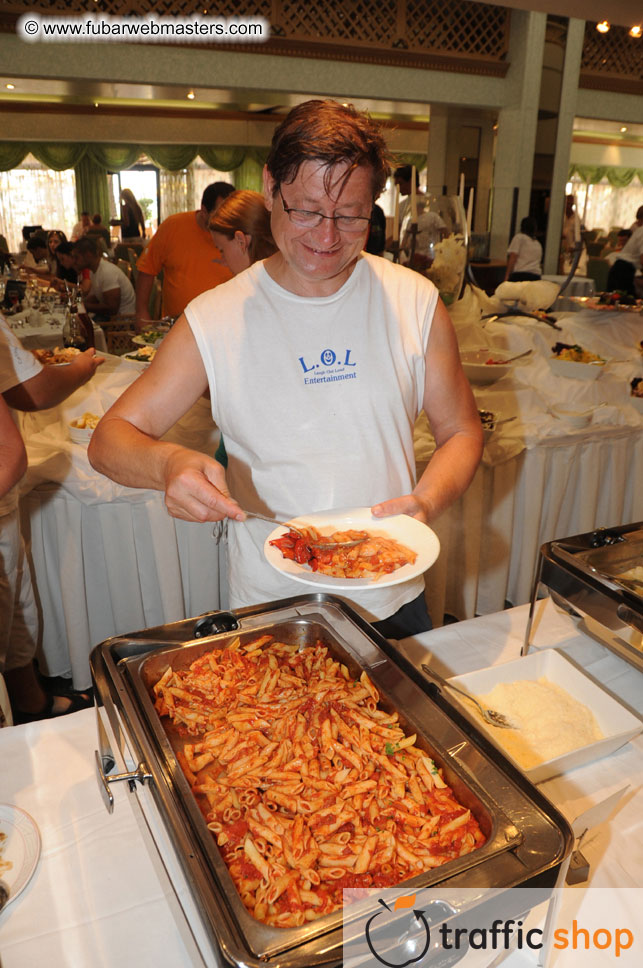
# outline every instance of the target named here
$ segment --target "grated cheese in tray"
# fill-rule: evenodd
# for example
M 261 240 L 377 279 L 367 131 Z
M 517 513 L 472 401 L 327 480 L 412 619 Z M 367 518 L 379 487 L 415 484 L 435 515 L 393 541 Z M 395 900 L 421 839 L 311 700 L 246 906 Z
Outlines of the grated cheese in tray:
M 528 769 L 604 738 L 592 711 L 559 686 L 542 677 L 537 680 L 522 680 L 510 683 L 498 683 L 489 693 L 476 696 L 484 706 L 494 709 L 502 713 L 519 728 L 515 729 L 492 730 L 494 738 L 523 769 Z

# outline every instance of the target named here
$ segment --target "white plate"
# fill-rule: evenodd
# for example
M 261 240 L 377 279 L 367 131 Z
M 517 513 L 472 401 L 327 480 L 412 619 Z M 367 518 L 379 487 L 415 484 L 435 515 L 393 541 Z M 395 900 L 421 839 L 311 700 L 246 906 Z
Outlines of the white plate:
M 270 545 L 270 541 L 287 533 L 288 529 L 280 526 L 273 530 L 264 543 L 264 554 L 270 565 L 278 571 L 297 581 L 334 591 L 379 588 L 406 582 L 425 572 L 437 559 L 440 549 L 439 540 L 431 529 L 417 520 L 404 514 L 374 519 L 369 508 L 354 508 L 323 511 L 293 518 L 292 524 L 303 527 L 312 525 L 323 533 L 346 529 L 367 530 L 375 536 L 393 538 L 417 553 L 418 557 L 413 565 L 406 565 L 386 576 L 376 579 L 365 578 L 359 579 L 336 578 L 312 571 L 309 566 L 284 558 L 278 548 Z
M 493 348 L 487 348 L 473 351 L 463 351 L 460 355 L 463 369 L 469 381 L 482 385 L 491 385 L 511 371 L 512 364 L 499 363 L 487 364 L 488 359 L 500 360 L 509 359 L 517 354 L 505 350 Z
M 496 684 L 544 678 L 566 690 L 572 697 L 592 710 L 604 738 L 566 753 L 525 770 L 510 754 L 504 753 L 534 784 L 607 755 L 618 749 L 643 730 L 643 723 L 580 670 L 562 654 L 553 648 L 539 652 L 533 652 L 519 659 L 459 676 L 451 677 L 449 681 L 475 696 L 488 694 Z M 457 702 L 460 707 L 491 739 L 502 750 L 504 730 L 486 725 L 468 702 L 447 691 L 448 698 Z
M 606 365 L 597 363 L 592 364 L 560 359 L 556 357 L 549 357 L 550 366 L 554 374 L 564 377 L 588 381 L 592 381 L 598 378 Z
M 94 430 L 87 428 L 78 428 L 68 424 L 68 430 L 70 438 L 73 442 L 83 445 L 88 445 Z
M 151 359 L 147 358 L 141 358 L 137 357 L 135 353 L 127 353 L 129 354 L 124 354 L 122 358 L 131 361 L 142 364 L 146 366 L 151 363 Z
M 0 804 L 0 832 L 6 836 L 0 845 L 1 859 L 12 863 L 12 867 L 0 875 L 9 893 L 9 902 L 14 900 L 26 886 L 35 871 L 41 851 L 40 833 L 36 824 L 29 814 L 17 807 L 9 804 Z
M 155 349 L 159 346 L 166 334 L 165 332 L 161 336 L 154 339 L 146 338 L 145 334 L 139 334 L 131 338 L 133 342 L 138 345 L 145 346 L 153 346 Z

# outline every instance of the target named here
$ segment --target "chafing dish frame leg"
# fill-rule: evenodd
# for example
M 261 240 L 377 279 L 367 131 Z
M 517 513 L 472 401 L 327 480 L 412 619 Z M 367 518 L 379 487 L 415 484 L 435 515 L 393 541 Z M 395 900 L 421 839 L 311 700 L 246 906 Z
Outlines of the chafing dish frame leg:
M 98 750 L 95 750 L 95 758 L 100 791 L 109 814 L 113 813 L 114 807 L 114 798 L 110 787 L 110 783 L 124 781 L 128 781 L 130 791 L 134 792 L 136 782 L 143 784 L 146 780 L 151 781 L 153 777 L 147 770 L 143 763 L 139 763 L 136 770 L 119 774 L 105 774 L 101 755 Z

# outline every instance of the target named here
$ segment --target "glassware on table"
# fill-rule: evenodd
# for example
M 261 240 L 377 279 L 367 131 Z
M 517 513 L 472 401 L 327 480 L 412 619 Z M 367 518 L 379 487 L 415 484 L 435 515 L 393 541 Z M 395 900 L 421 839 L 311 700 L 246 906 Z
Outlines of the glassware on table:
M 403 223 L 401 235 L 402 261 L 428 277 L 436 286 L 445 305 L 450 305 L 459 298 L 466 270 L 468 247 L 468 233 L 464 207 L 459 195 L 417 195 L 418 214 L 417 227 L 415 232 L 408 216 Z
M 82 351 L 87 350 L 87 341 L 85 333 L 78 318 L 78 315 L 73 306 L 66 309 L 65 318 L 62 329 L 62 338 L 64 347 L 74 347 Z

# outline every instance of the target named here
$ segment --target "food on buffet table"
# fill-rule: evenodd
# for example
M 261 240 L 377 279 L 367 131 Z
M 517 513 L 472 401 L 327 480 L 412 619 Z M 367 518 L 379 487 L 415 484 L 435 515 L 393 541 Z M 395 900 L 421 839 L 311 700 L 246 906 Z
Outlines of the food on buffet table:
M 162 340 L 167 334 L 167 330 L 155 329 L 151 329 L 142 332 L 138 336 L 134 338 L 134 342 L 139 342 L 150 345 L 154 345 Z
M 497 741 L 522 768 L 528 770 L 542 763 L 603 739 L 603 735 L 591 710 L 586 705 L 573 698 L 565 689 L 541 676 L 538 680 L 521 680 L 496 684 L 490 692 L 475 697 L 485 706 L 495 709 L 507 717 L 518 728 L 498 731 Z
M 630 384 L 631 388 L 631 396 L 639 398 L 643 398 L 643 378 L 637 377 L 633 378 Z
M 226 647 L 203 654 L 184 671 L 168 668 L 153 687 L 156 710 L 195 739 L 176 754 L 247 910 L 262 923 L 283 927 L 299 926 L 342 907 L 343 888 L 391 886 L 473 851 L 485 842 L 477 820 L 457 801 L 428 753 L 400 728 L 397 714 L 379 708 L 379 693 L 365 672 L 354 680 L 345 665 L 335 660 L 321 642 L 304 648 L 280 642 L 267 633 L 242 645 L 238 637 Z
M 85 412 L 82 417 L 76 418 L 70 422 L 70 426 L 77 429 L 91 430 L 95 429 L 99 422 L 101 417 L 89 412 Z
M 151 362 L 154 358 L 157 352 L 156 348 L 151 345 L 145 345 L 135 352 L 128 353 L 124 355 L 124 358 L 141 362 Z
M 581 363 L 605 363 L 604 359 L 584 348 L 578 344 L 569 344 L 558 342 L 552 347 L 552 353 L 556 359 L 572 362 Z
M 616 290 L 611 292 L 601 292 L 598 297 L 598 303 L 602 305 L 612 306 L 619 305 L 632 307 L 641 304 L 641 300 L 639 300 L 633 295 L 626 291 Z
M 72 362 L 81 351 L 75 347 L 59 347 L 57 346 L 53 349 L 34 349 L 32 352 L 40 362 L 46 365 L 58 365 Z
M 0 831 L 0 876 L 12 869 L 13 865 L 13 862 L 4 859 L 3 853 L 6 846 L 7 836 L 4 831 Z
M 314 527 L 302 528 L 288 532 L 280 537 L 270 541 L 271 545 L 277 547 L 285 558 L 310 567 L 313 571 L 334 577 L 347 578 L 370 578 L 375 580 L 415 561 L 417 554 L 392 538 L 374 536 L 365 531 L 350 530 L 333 532 L 330 536 L 323 535 Z M 359 539 L 359 544 L 353 547 L 336 549 L 317 547 L 310 544 L 321 541 L 332 543 L 348 542 Z
M 484 430 L 493 431 L 495 427 L 495 415 L 493 412 L 479 409 L 478 411 L 482 425 Z

